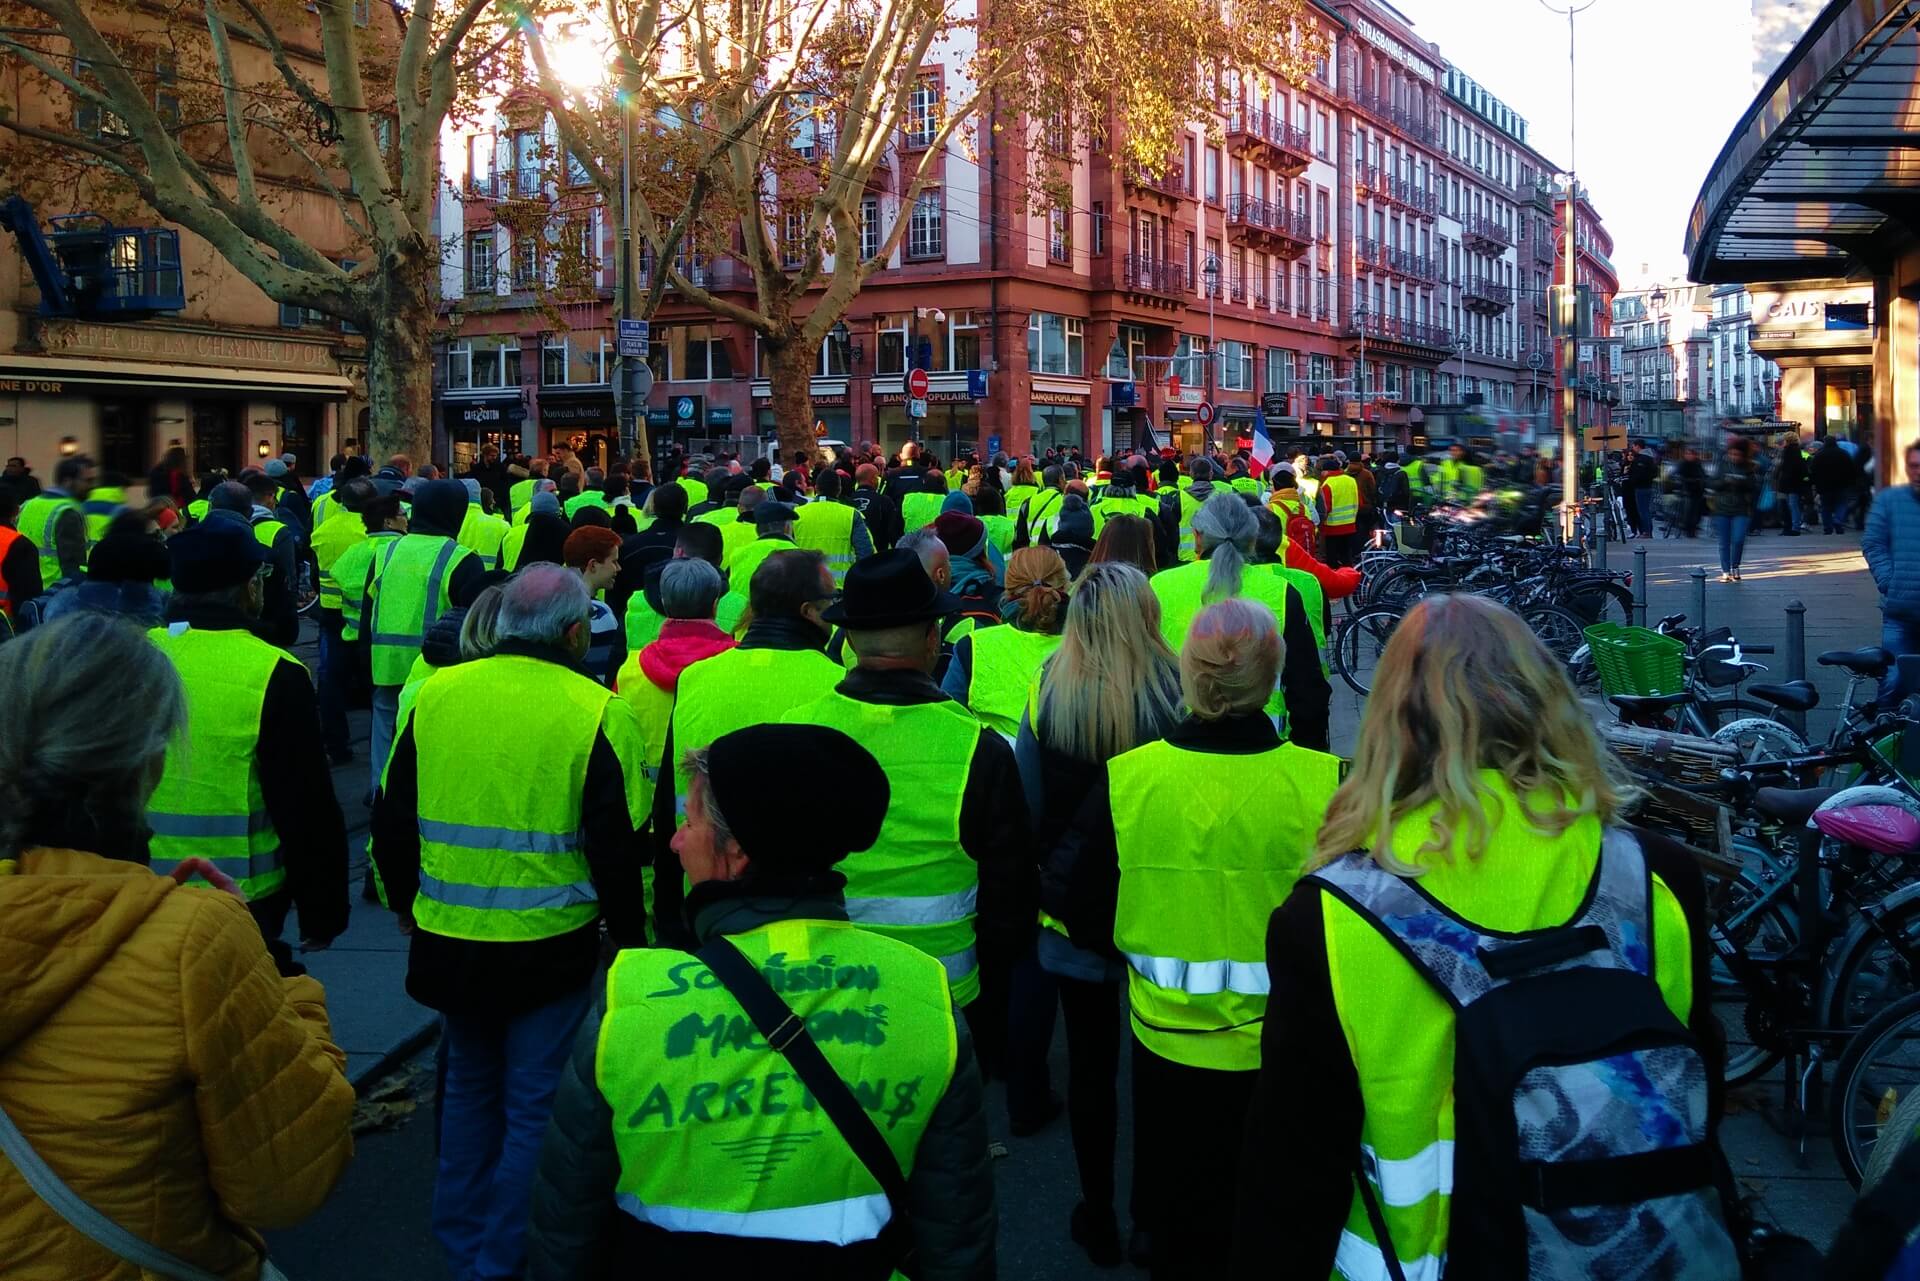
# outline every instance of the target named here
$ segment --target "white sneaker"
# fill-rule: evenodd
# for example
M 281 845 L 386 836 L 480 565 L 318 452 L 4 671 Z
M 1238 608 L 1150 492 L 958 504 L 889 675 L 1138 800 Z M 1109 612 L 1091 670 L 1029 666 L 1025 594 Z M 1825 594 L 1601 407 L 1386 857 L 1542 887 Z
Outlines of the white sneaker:
M 1730 573 L 1724 572 L 1718 576 L 1718 583 L 1729 583 L 1734 581 L 1734 576 Z

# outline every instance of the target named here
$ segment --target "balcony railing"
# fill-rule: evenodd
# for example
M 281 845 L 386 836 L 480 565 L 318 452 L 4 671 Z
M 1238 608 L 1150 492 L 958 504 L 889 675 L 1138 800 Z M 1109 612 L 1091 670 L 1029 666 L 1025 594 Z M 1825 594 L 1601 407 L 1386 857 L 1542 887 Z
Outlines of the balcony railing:
M 1397 342 L 1438 350 L 1452 351 L 1454 343 L 1450 331 L 1440 326 L 1398 318 L 1376 316 L 1370 313 L 1363 317 L 1351 315 L 1347 318 L 1346 332 L 1351 335 L 1363 334 L 1370 339 Z
M 1186 295 L 1189 287 L 1185 265 L 1157 260 L 1145 255 L 1127 254 L 1122 256 L 1120 287 L 1129 291 L 1175 297 Z
M 1235 192 L 1227 197 L 1226 222 L 1230 231 L 1237 229 L 1252 230 L 1284 243 L 1281 249 L 1292 257 L 1304 252 L 1312 242 L 1311 218 L 1305 213 L 1289 211 L 1283 206 Z
M 1192 194 L 1183 163 L 1173 162 L 1168 165 L 1164 174 L 1156 177 L 1140 167 L 1129 167 L 1126 174 L 1126 184 L 1137 188 L 1155 191 L 1167 196 L 1182 197 Z
M 1310 138 L 1307 132 L 1286 122 L 1284 118 L 1266 109 L 1240 106 L 1230 116 L 1227 132 L 1230 143 L 1237 141 L 1262 144 L 1278 152 L 1282 168 L 1297 172 L 1311 162 Z
M 1511 234 L 1508 230 L 1493 220 L 1484 216 L 1472 216 L 1463 220 L 1463 235 L 1466 239 L 1495 244 L 1503 248 L 1511 246 L 1513 242 Z
M 1509 286 L 1482 278 L 1469 278 L 1461 285 L 1463 302 L 1470 306 L 1478 305 L 1479 309 L 1502 310 L 1511 306 L 1514 300 L 1514 290 Z
M 1415 280 L 1437 284 L 1439 272 L 1438 260 L 1420 255 L 1411 250 L 1393 249 L 1389 253 L 1389 269 L 1396 274 Z

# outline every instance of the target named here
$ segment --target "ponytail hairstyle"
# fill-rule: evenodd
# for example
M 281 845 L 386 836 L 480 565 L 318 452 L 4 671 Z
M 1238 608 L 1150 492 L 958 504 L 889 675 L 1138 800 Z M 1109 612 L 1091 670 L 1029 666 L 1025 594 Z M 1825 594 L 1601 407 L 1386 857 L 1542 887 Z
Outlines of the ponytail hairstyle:
M 1212 495 L 1192 519 L 1192 530 L 1203 540 L 1202 555 L 1208 560 L 1209 570 L 1202 598 L 1205 603 L 1219 602 L 1240 594 L 1245 567 L 1252 563 L 1258 527 L 1251 510 L 1236 491 L 1222 490 Z
M 1064 625 L 1069 586 L 1069 578 L 1063 558 L 1050 547 L 1031 546 L 1015 551 L 1007 561 L 1003 596 L 1007 604 L 1006 619 L 1023 631 L 1058 634 Z
M 146 804 L 159 782 L 169 741 L 186 726 L 186 696 L 174 663 L 138 627 L 118 616 L 78 609 L 0 647 L 0 859 L 11 859 L 43 842 L 42 832 L 143 830 Z M 132 851 L 91 850 L 105 857 L 127 857 Z

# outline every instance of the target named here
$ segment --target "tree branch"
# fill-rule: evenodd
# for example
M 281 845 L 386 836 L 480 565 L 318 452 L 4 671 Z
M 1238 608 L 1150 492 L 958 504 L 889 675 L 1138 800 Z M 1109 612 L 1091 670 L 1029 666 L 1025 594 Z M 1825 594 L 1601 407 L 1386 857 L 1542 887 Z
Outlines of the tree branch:
M 247 147 L 243 105 L 239 96 L 236 76 L 225 24 L 218 11 L 218 0 L 204 0 L 203 8 L 215 58 L 225 114 L 225 129 L 235 169 L 237 199 L 243 207 L 258 208 L 258 201 L 253 162 Z

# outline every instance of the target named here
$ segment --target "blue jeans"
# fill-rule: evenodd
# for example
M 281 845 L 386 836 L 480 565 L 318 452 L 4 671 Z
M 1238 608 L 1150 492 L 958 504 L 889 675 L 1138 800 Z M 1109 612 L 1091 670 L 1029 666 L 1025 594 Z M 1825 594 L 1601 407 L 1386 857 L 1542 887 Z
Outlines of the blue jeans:
M 1899 619 L 1889 615 L 1883 615 L 1882 647 L 1897 658 L 1902 655 L 1920 654 L 1920 621 Z M 1902 690 L 1900 686 L 1898 665 L 1890 668 L 1881 681 L 1877 697 L 1880 707 L 1890 710 L 1894 707 L 1898 696 L 1920 692 L 1912 689 Z
M 1633 492 L 1636 523 L 1637 531 L 1644 537 L 1652 538 L 1654 530 L 1656 491 L 1654 487 L 1636 487 Z
M 1823 531 L 1829 534 L 1845 533 L 1850 504 L 1850 495 L 1844 492 L 1834 493 L 1830 492 L 1820 495 L 1820 509 Z
M 1722 573 L 1733 573 L 1739 570 L 1745 541 L 1752 518 L 1747 515 L 1730 516 L 1724 515 L 1714 515 L 1713 520 L 1718 539 Z
M 484 1015 L 445 1015 L 442 1023 L 446 1053 L 437 1168 L 431 1213 L 433 1233 L 445 1252 L 453 1281 L 493 1281 L 521 1276 L 525 1269 L 530 1187 L 560 1076 L 572 1051 L 576 1033 L 592 1001 L 593 987 L 587 984 L 548 1005 L 503 1019 Z
M 1786 511 L 1783 520 L 1783 529 L 1789 531 L 1798 530 L 1803 527 L 1803 497 L 1795 492 L 1782 495 L 1786 505 Z
M 399 699 L 402 686 L 385 686 L 376 684 L 373 688 L 370 750 L 371 792 L 377 792 L 396 734 Z
M 329 753 L 338 758 L 346 756 L 350 750 L 350 737 L 346 711 L 346 687 L 351 650 L 323 617 L 319 630 L 319 665 L 317 694 L 323 740 Z

